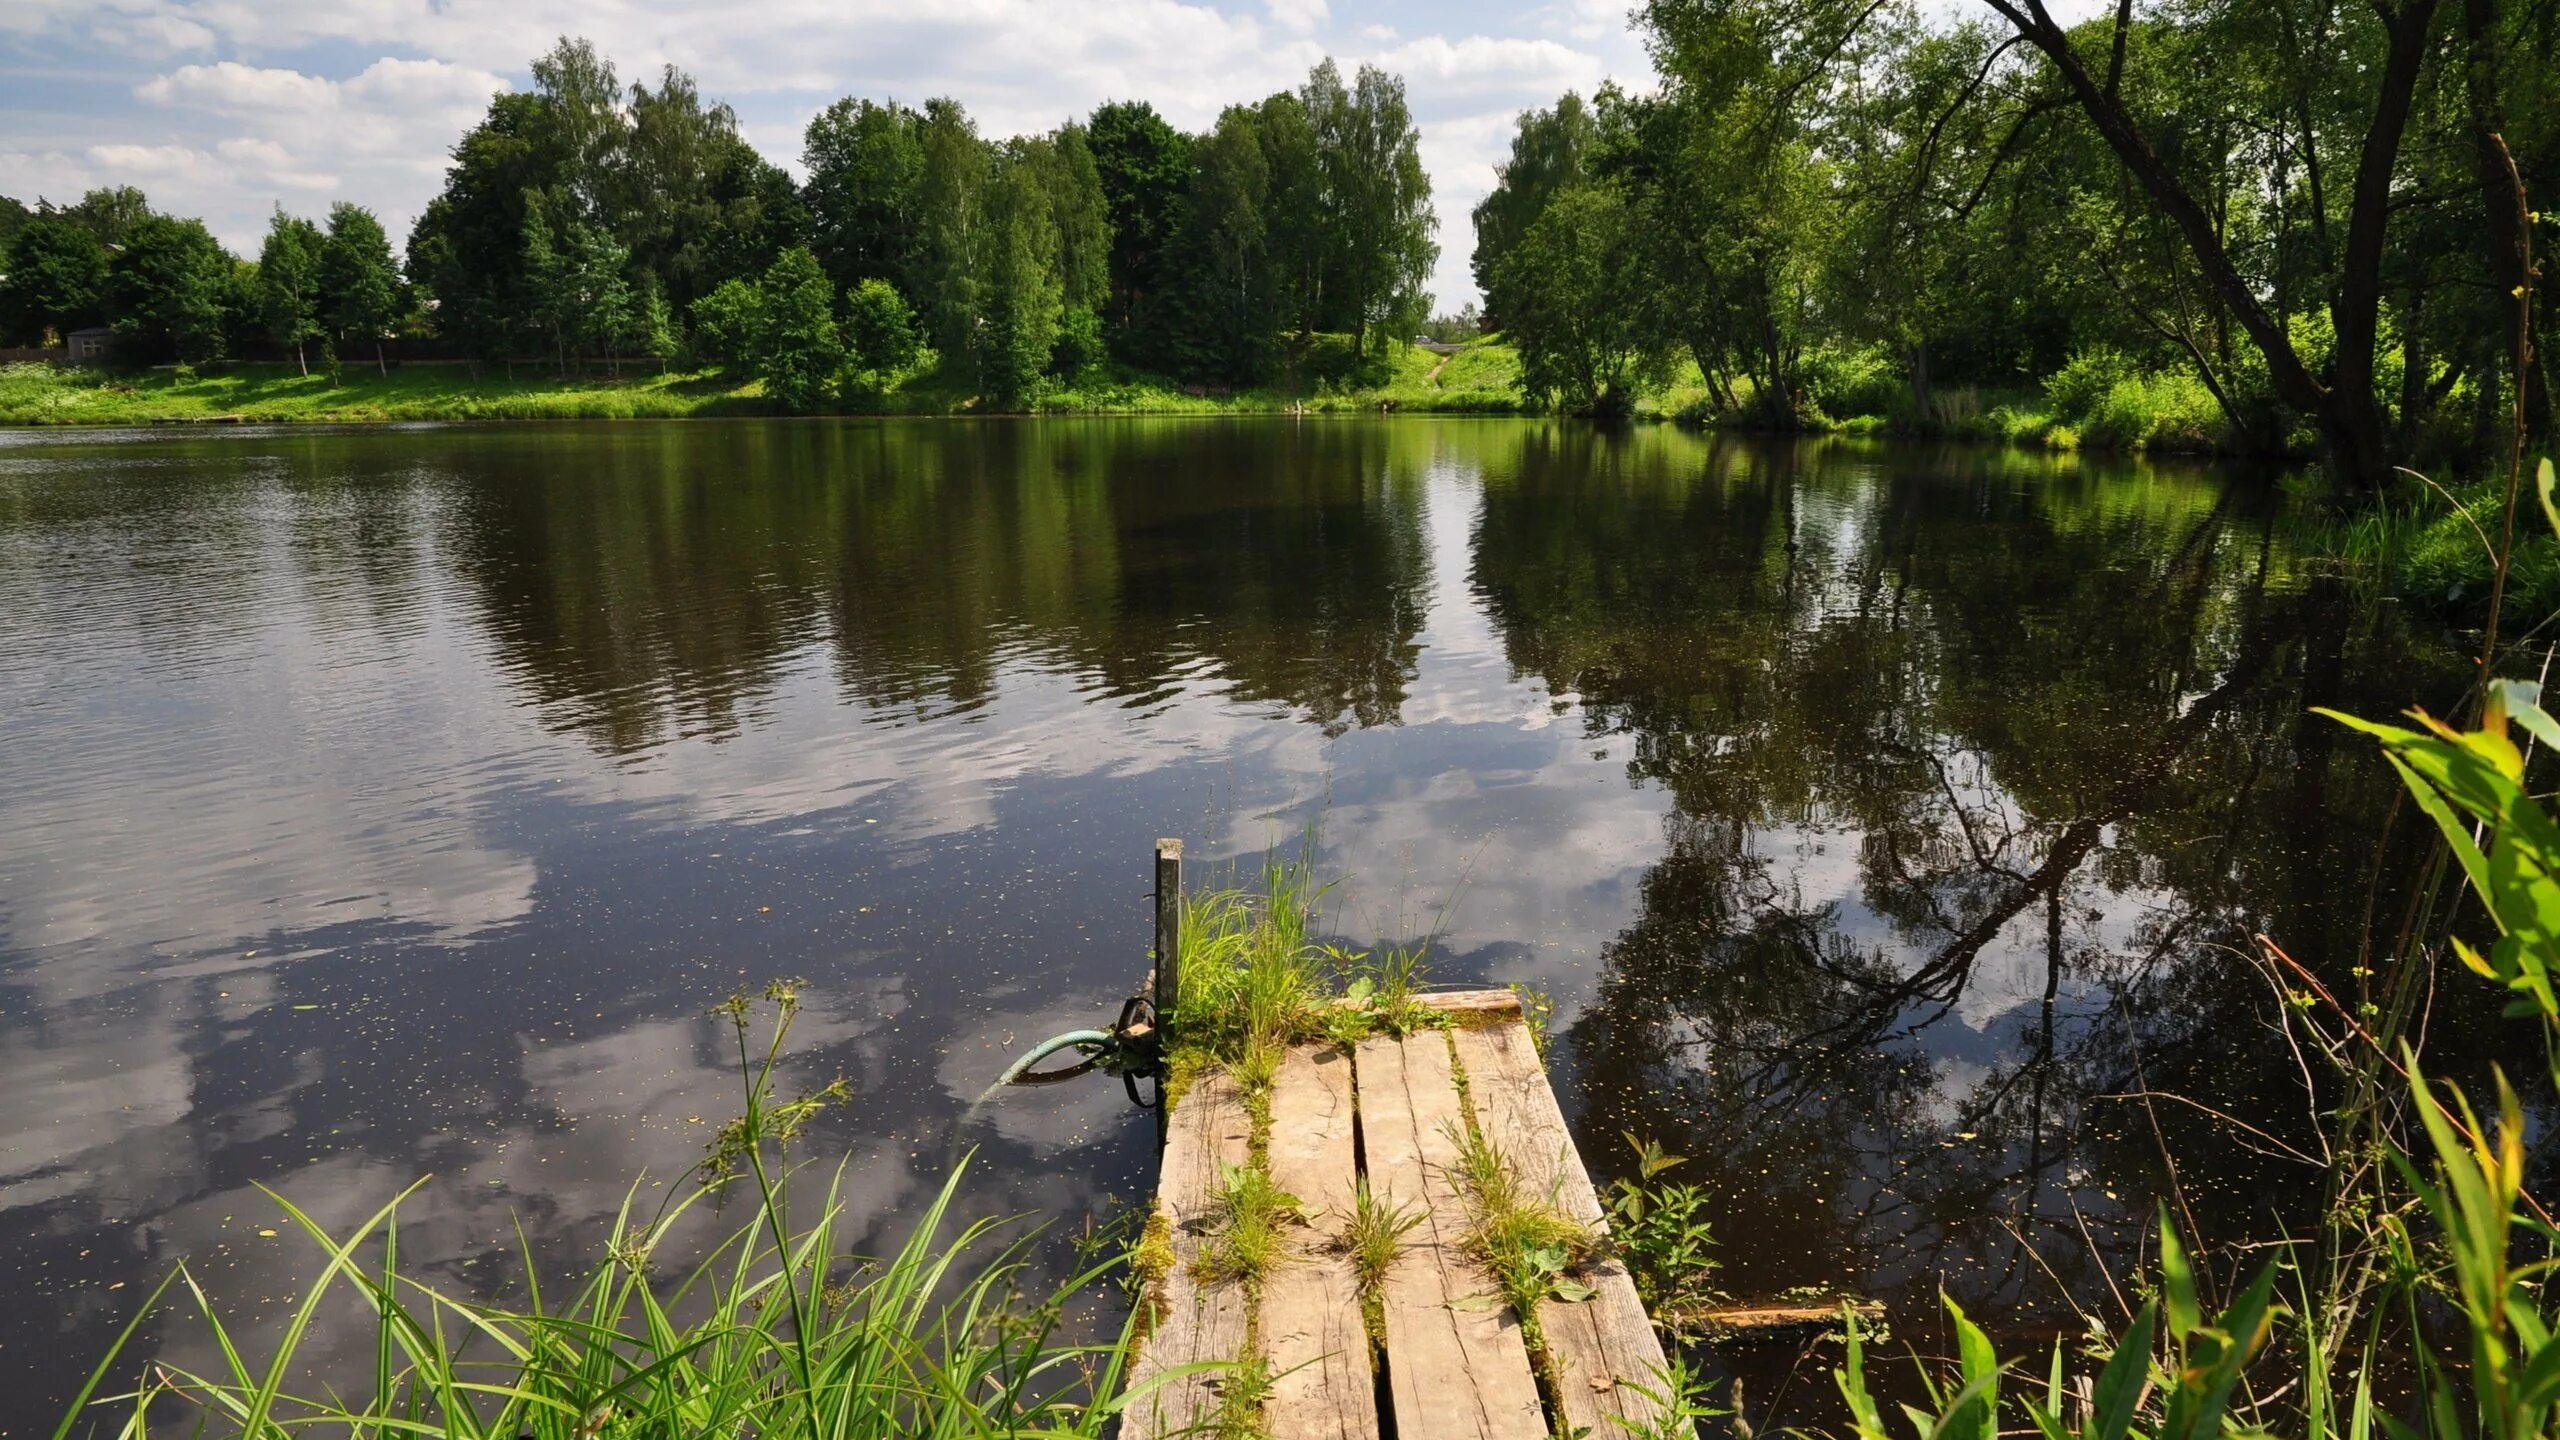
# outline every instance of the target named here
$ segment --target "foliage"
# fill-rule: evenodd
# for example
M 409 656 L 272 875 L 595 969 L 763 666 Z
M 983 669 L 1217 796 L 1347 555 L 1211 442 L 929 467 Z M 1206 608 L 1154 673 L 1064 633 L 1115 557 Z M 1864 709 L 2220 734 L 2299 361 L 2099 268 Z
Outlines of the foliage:
M 1337 327 L 1347 322 L 1364 357 L 1372 330 L 1391 340 L 1410 334 L 1428 309 L 1421 288 L 1437 257 L 1435 215 L 1402 80 L 1372 65 L 1362 65 L 1347 89 L 1330 59 L 1318 64 L 1300 93 L 1323 182 L 1318 210 L 1327 265 L 1322 301 L 1328 321 Z
M 1168 250 L 1185 220 L 1183 202 L 1191 168 L 1191 143 L 1144 101 L 1106 103 L 1095 110 L 1086 125 L 1086 141 L 1094 162 L 1110 238 L 1107 271 L 1108 294 L 1103 316 L 1116 353 L 1124 360 L 1143 363 L 1156 360 L 1156 302 L 1173 272 Z
M 922 346 L 914 314 L 898 291 L 884 279 L 865 279 L 845 295 L 844 338 L 852 365 L 881 385 L 894 380 L 916 363 Z
M 379 341 L 395 322 L 399 309 L 398 276 L 386 234 L 376 217 L 362 207 L 343 202 L 332 207 L 320 256 L 318 286 L 323 322 L 332 333 L 353 339 L 373 341 L 381 369 Z M 611 314 L 599 317 L 610 324 Z
M 204 360 L 220 355 L 225 301 L 234 276 L 231 259 L 201 222 L 148 214 L 126 227 L 123 244 L 108 262 L 103 301 L 126 357 L 136 359 Z
M 867 280 L 896 281 L 909 274 L 920 183 L 924 166 L 921 114 L 897 103 L 848 98 L 836 101 L 811 120 L 805 132 L 803 161 L 809 176 L 804 192 L 814 227 L 812 246 L 834 283 L 851 291 Z
M 1661 370 L 1663 342 L 1654 322 L 1655 284 L 1644 263 L 1638 215 L 1615 186 L 1583 184 L 1558 193 L 1502 256 L 1488 297 L 1521 353 L 1523 388 L 1534 395 L 1550 396 L 1571 413 L 1623 416 L 1632 412 L 1640 383 Z
M 554 1305 L 535 1287 L 529 1308 L 511 1309 L 445 1292 L 401 1263 L 395 1200 L 349 1232 L 335 1235 L 279 1195 L 278 1204 L 321 1257 L 271 1355 L 254 1364 L 184 1261 L 139 1308 L 118 1344 L 98 1365 L 64 1427 L 125 1417 L 138 1435 L 156 1403 L 183 1402 L 247 1440 L 329 1431 L 573 1440 L 598 1434 L 958 1437 L 1102 1434 L 1118 1411 L 1126 1341 L 1079 1347 L 1055 1338 L 1063 1307 L 1110 1268 L 1086 1271 L 1047 1298 L 1026 1300 L 1018 1290 L 1025 1243 L 991 1220 L 956 1226 L 951 1218 L 966 1167 L 956 1170 L 895 1252 L 859 1268 L 848 1263 L 841 1175 L 809 1195 L 792 1150 L 818 1112 L 844 1100 L 842 1082 L 786 1100 L 777 1091 L 799 995 L 786 984 L 714 1012 L 734 1040 L 745 1105 L 675 1199 L 648 1216 L 625 1204 L 593 1275 Z M 317 1377 L 316 1393 L 297 1389 L 326 1305 L 346 1298 L 372 1321 L 366 1373 Z M 207 1374 L 156 1361 L 126 1390 L 124 1346 L 146 1326 L 185 1320 L 206 1329 L 225 1365 Z M 682 1276 L 661 1274 L 658 1256 L 734 1187 L 751 1191 L 748 1218 Z
M 759 284 L 754 366 L 767 394 L 788 411 L 815 409 L 830 393 L 844 357 L 832 289 L 816 259 L 805 247 L 792 247 L 773 263 Z
M 1022 409 L 1046 374 L 1057 345 L 1064 303 L 1064 285 L 1058 269 L 1059 233 L 1039 172 L 1044 156 L 1036 149 L 1017 147 L 1002 158 L 983 195 L 983 213 L 976 227 L 982 250 L 975 266 L 980 312 L 970 334 L 980 388 L 997 408 Z
M 1470 1221 L 1466 1242 L 1493 1277 L 1500 1292 L 1498 1303 L 1507 1303 L 1525 1324 L 1533 1324 L 1539 1303 L 1550 1296 L 1571 1303 L 1590 1298 L 1592 1289 L 1573 1278 L 1573 1270 L 1602 1249 L 1599 1234 L 1560 1211 L 1556 1191 L 1562 1176 L 1556 1172 L 1542 1194 L 1526 1179 L 1518 1157 L 1505 1155 L 1472 1123 L 1449 1136 L 1458 1155 L 1450 1176 L 1468 1202 Z
M 1503 263 L 1556 196 L 1585 182 L 1586 155 L 1597 136 L 1592 112 L 1579 95 L 1568 90 L 1551 110 L 1528 109 L 1519 116 L 1509 158 L 1495 167 L 1496 184 L 1472 212 L 1476 241 L 1470 264 L 1478 288 L 1486 295 L 1490 327 L 1509 329 L 1516 323 L 1495 297 L 1501 285 Z
M 325 238 L 319 227 L 305 219 L 289 216 L 279 208 L 274 214 L 257 266 L 262 330 L 270 341 L 293 348 L 298 363 L 306 374 L 305 344 L 326 334 L 322 321 L 322 274 Z
M 736 369 L 753 365 L 763 327 L 762 294 L 758 285 L 732 278 L 693 305 L 693 352 L 699 360 Z
M 39 214 L 20 227 L 0 257 L 0 343 L 39 345 L 50 331 L 57 337 L 98 322 L 103 317 L 109 259 L 104 247 L 87 228 L 57 215 Z
M 1277 1187 L 1265 1166 L 1253 1164 L 1239 1166 L 1221 1162 L 1218 1186 L 1210 1198 L 1209 1236 L 1198 1263 L 1203 1280 L 1238 1280 L 1257 1287 L 1285 1253 L 1285 1227 L 1304 1221 L 1300 1200 Z
M 1353 1208 L 1344 1234 L 1344 1245 L 1351 1259 L 1368 1332 L 1374 1342 L 1383 1343 L 1383 1288 L 1385 1279 L 1404 1249 L 1406 1237 L 1427 1218 L 1420 1206 L 1394 1204 L 1378 1198 L 1364 1176 L 1355 1182 Z
M 1623 1259 L 1649 1312 L 1674 1325 L 1681 1310 L 1708 1299 L 1708 1279 L 1716 1264 L 1713 1238 L 1707 1218 L 1708 1195 L 1702 1186 L 1659 1180 L 1663 1173 L 1686 1162 L 1685 1157 L 1668 1154 L 1658 1144 L 1629 1135 L 1624 1138 L 1636 1153 L 1636 1175 L 1614 1180 L 1603 1206 L 1612 1248 Z

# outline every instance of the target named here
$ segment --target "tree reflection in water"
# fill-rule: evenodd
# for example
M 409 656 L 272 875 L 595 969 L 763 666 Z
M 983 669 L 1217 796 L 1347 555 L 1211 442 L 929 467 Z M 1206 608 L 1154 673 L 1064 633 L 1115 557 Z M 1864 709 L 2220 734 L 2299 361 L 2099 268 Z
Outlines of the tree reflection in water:
M 2244 957 L 2253 933 L 2282 934 L 2297 955 L 2337 970 L 2354 964 L 2391 787 L 2304 711 L 2318 703 L 2375 713 L 2459 691 L 2457 669 L 2289 558 L 2269 495 L 2135 470 L 1968 451 L 1872 467 L 1854 449 L 1723 446 L 1689 475 L 1651 464 L 1641 443 L 1559 434 L 1486 489 L 1473 578 L 1517 668 L 1578 699 L 1590 734 L 1632 737 L 1631 778 L 1672 795 L 1666 853 L 1642 879 L 1639 914 L 1605 947 L 1598 998 L 1571 1028 L 1589 1138 L 1629 1130 L 1696 1157 L 1718 1192 L 1726 1285 L 1744 1296 L 1821 1284 L 1884 1298 L 1909 1334 L 1929 1333 L 1939 1289 L 2013 1331 L 2076 1332 L 2073 1307 L 2107 1306 L 2156 1203 L 2169 1198 L 2218 1240 L 2301 1232 L 2321 1193 L 2317 1100 L 2273 1025 L 2275 999 Z

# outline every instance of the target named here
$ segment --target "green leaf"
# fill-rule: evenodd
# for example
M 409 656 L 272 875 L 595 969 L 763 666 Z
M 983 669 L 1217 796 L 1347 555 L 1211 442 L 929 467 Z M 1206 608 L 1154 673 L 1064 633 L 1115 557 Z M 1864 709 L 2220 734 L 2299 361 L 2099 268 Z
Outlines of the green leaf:
M 2148 1380 L 2157 1316 L 2156 1305 L 2146 1302 L 2121 1338 L 2093 1387 L 2092 1414 L 2083 1440 L 2125 1440 Z
M 2180 1342 L 2201 1326 L 2201 1313 L 2197 1300 L 2193 1275 L 2164 1205 L 2160 1210 L 2158 1226 L 2161 1244 L 2161 1273 L 2170 1335 Z

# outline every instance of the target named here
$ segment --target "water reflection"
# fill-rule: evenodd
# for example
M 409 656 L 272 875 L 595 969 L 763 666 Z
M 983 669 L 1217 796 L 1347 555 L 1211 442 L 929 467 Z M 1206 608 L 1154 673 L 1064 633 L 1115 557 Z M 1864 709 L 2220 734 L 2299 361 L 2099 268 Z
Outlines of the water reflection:
M 1711 1160 L 1737 1290 L 1839 1280 L 1921 1313 L 1939 1284 L 2014 1327 L 2053 1322 L 2158 1194 L 2161 1142 L 2245 1224 L 2319 1181 L 2187 1105 L 2112 1098 L 2171 1088 L 2292 1137 L 2309 1122 L 2263 1026 L 2264 994 L 2224 948 L 2266 929 L 2321 965 L 2352 956 L 2385 780 L 2302 711 L 2311 702 L 2381 712 L 2458 686 L 2461 667 L 2295 571 L 2262 484 L 2188 472 L 1970 452 L 1745 446 L 1684 433 L 1520 422 L 1116 422 L 1014 424 L 728 423 L 0 439 L 0 1292 L 0 1430 L 50 1423 L 62 1372 L 176 1254 L 200 1255 L 240 1317 L 271 1324 L 302 1265 L 254 1184 L 347 1223 L 426 1172 L 403 1242 L 467 1289 L 496 1283 L 518 1219 L 553 1264 L 594 1243 L 638 1168 L 671 1176 L 731 1103 L 708 1003 L 741 981 L 812 980 L 802 1072 L 850 1077 L 863 1101 L 833 1132 L 867 1219 L 893 1225 L 959 1138 L 983 1147 L 976 1209 L 1072 1216 L 1143 1188 L 1153 1133 L 1105 1086 L 1027 1092 L 955 1137 L 965 1101 L 1029 1039 L 1093 1020 L 1142 969 L 1146 842 L 1160 832 L 1244 856 L 1320 817 L 1350 939 L 1439 934 L 1447 979 L 1532 979 L 1565 1001 L 1562 1083 L 1595 1158 L 1630 1128 Z

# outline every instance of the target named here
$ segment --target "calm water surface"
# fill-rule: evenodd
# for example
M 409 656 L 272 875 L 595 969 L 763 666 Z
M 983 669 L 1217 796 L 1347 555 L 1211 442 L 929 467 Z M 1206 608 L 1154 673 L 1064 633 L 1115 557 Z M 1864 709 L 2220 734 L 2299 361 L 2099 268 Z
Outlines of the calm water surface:
M 1143 970 L 1151 838 L 1244 863 L 1318 825 L 1339 935 L 1362 944 L 1438 931 L 1437 979 L 1535 983 L 1557 998 L 1557 1079 L 1587 1155 L 1614 1167 L 1623 1129 L 1659 1136 L 1713 1186 L 1728 1288 L 1754 1297 L 1819 1283 L 1884 1297 L 1916 1328 L 1941 1288 L 2015 1332 L 2065 1324 L 2153 1212 L 2166 1147 L 2211 1224 L 2277 1225 L 2316 1195 L 2320 1171 L 2142 1089 L 2175 1090 L 2294 1137 L 2312 1124 L 2263 986 L 2233 953 L 2262 930 L 2318 965 L 2352 964 L 2388 779 L 2307 704 L 2381 713 L 2456 693 L 2463 665 L 2296 561 L 2263 478 L 1970 450 L 1749 446 L 1673 430 L 1411 421 L 650 424 L 0 436 L 0 1434 L 37 1432 L 140 1292 L 187 1255 L 251 1332 L 276 1324 L 310 1262 L 258 1185 L 347 1225 L 422 1175 L 401 1245 L 457 1290 L 501 1287 L 519 1223 L 552 1265 L 591 1252 L 637 1171 L 672 1176 L 735 1106 L 708 1005 L 741 983 L 811 981 L 795 1075 L 850 1078 L 860 1098 L 825 1137 L 877 1239 L 928 1196 L 956 1142 L 979 1147 L 975 1209 L 1079 1218 L 1146 1193 L 1154 1126 L 1105 1081 L 1012 1094 L 959 1134 L 968 1100 L 1030 1041 L 1101 1020 Z M 165 1326 L 144 1343 L 207 1362 L 196 1332 Z

